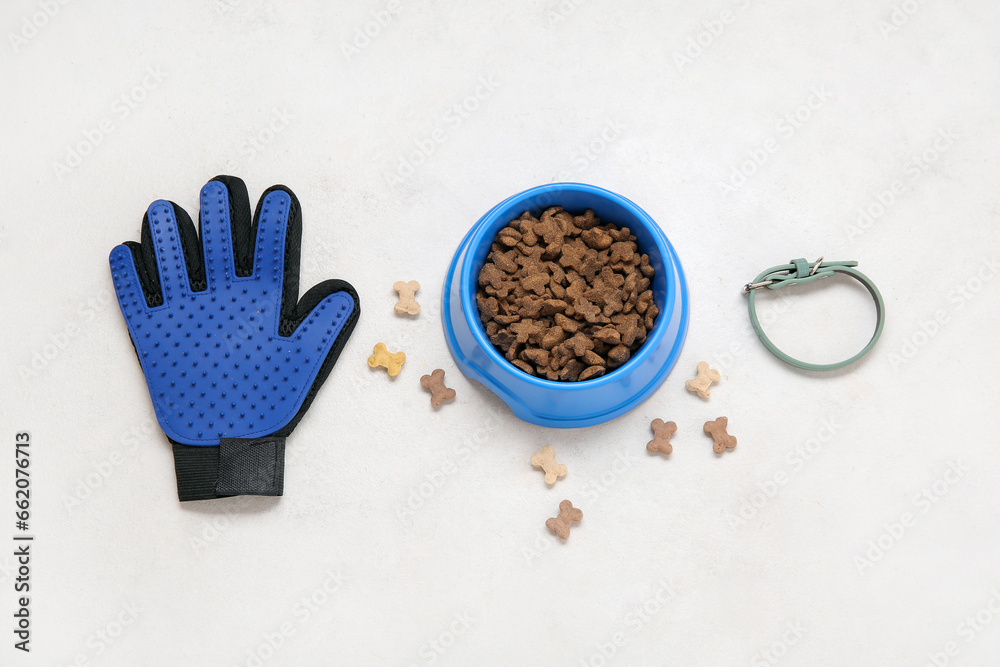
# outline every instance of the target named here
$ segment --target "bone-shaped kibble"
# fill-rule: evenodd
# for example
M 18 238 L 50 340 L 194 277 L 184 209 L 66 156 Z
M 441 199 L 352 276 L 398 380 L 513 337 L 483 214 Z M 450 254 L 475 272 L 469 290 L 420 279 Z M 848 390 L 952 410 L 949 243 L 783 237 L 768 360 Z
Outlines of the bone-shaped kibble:
M 661 419 L 657 418 L 650 425 L 654 435 L 653 440 L 649 441 L 646 446 L 647 450 L 652 453 L 661 452 L 665 455 L 672 454 L 672 445 L 669 438 L 677 431 L 677 426 L 675 422 L 671 421 L 665 422 Z
M 701 398 L 709 398 L 710 394 L 709 388 L 711 384 L 721 380 L 721 375 L 718 370 L 711 369 L 708 363 L 703 361 L 697 364 L 697 368 L 698 374 L 696 378 L 686 381 L 685 386 L 689 391 L 697 393 Z
M 550 530 L 554 532 L 560 538 L 564 540 L 569 537 L 571 524 L 582 520 L 583 514 L 581 510 L 574 508 L 571 501 L 567 500 L 563 500 L 559 506 L 560 511 L 558 516 L 547 520 L 545 525 Z
M 557 479 L 566 475 L 568 470 L 565 465 L 557 463 L 555 459 L 554 446 L 547 445 L 542 447 L 539 451 L 532 454 L 530 461 L 533 466 L 542 469 L 545 473 L 544 479 L 547 484 L 551 485 L 555 483 Z
M 386 368 L 390 376 L 394 377 L 398 375 L 407 356 L 402 351 L 395 353 L 390 353 L 384 343 L 380 342 L 374 346 L 373 353 L 368 359 L 368 364 L 372 369 L 380 366 Z
M 721 454 L 724 450 L 736 448 L 737 442 L 737 438 L 727 433 L 728 418 L 724 416 L 712 421 L 707 421 L 704 425 L 704 432 L 712 436 L 714 440 L 713 449 L 717 454 Z
M 397 281 L 393 284 L 393 288 L 399 295 L 398 303 L 394 307 L 394 311 L 399 314 L 417 315 L 420 311 L 420 306 L 415 300 L 414 295 L 420 288 L 420 283 L 414 280 L 406 282 L 402 281 Z
M 444 381 L 445 370 L 441 369 L 436 369 L 429 375 L 423 375 L 420 379 L 420 384 L 431 392 L 431 405 L 435 408 L 439 407 L 446 401 L 454 399 L 456 395 L 455 390 L 445 386 Z

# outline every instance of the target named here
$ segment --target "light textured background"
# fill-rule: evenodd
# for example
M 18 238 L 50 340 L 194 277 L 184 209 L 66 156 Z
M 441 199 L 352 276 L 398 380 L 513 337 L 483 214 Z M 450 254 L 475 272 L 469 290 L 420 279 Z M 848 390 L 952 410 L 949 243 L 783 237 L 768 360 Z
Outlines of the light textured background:
M 0 547 L 0 663 L 19 665 L 856 665 L 995 665 L 1000 651 L 997 328 L 1000 323 L 998 170 L 1000 79 L 1000 7 L 994 2 L 735 0 L 708 3 L 556 0 L 491 4 L 419 0 L 287 3 L 252 1 L 133 3 L 10 0 L 0 9 L 3 153 L 0 163 L 0 369 L 0 541 L 13 532 L 13 433 L 28 428 L 34 438 L 34 652 L 27 657 L 12 649 L 12 548 Z M 329 276 L 349 279 L 363 296 L 364 315 L 339 364 L 289 443 L 285 498 L 177 503 L 169 445 L 158 428 L 112 292 L 106 257 L 115 243 L 136 238 L 145 206 L 163 196 L 194 212 L 202 183 L 220 172 L 243 176 L 254 199 L 273 182 L 290 185 L 304 205 L 303 288 Z M 691 327 L 678 368 L 649 402 L 610 424 L 571 432 L 519 423 L 493 395 L 459 376 L 443 343 L 438 304 L 447 261 L 466 229 L 496 202 L 528 187 L 558 180 L 585 181 L 623 193 L 649 211 L 675 244 L 691 282 Z M 818 376 L 786 368 L 760 346 L 749 327 L 740 287 L 768 265 L 817 256 L 857 260 L 885 294 L 889 319 L 882 342 L 866 360 L 846 372 Z M 863 345 L 874 315 L 864 291 L 837 280 L 768 301 L 762 310 L 790 351 L 831 358 Z M 532 450 L 552 443 L 571 473 L 550 490 L 527 461 Z M 645 454 L 649 420 L 659 416 L 680 424 L 671 460 Z M 459 400 L 433 413 L 417 378 L 442 366 Z M 409 356 L 397 380 L 368 370 L 364 360 L 380 339 Z M 542 525 L 566 497 L 587 514 L 564 545 Z M 708 403 L 684 391 L 683 382 L 704 358 L 725 374 Z M 413 320 L 394 316 L 391 283 L 418 278 L 423 312 Z M 725 413 L 740 446 L 718 459 L 700 425 Z

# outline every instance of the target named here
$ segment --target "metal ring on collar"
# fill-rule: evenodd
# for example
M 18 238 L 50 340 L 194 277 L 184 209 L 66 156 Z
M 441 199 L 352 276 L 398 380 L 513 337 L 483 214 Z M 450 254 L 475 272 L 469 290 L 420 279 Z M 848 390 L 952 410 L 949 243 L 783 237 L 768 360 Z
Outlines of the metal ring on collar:
M 874 346 L 882 333 L 885 322 L 885 307 L 881 294 L 873 282 L 864 274 L 852 267 L 858 266 L 856 261 L 842 261 L 824 262 L 822 258 L 811 264 L 804 259 L 793 260 L 787 264 L 770 268 L 758 275 L 753 282 L 746 285 L 743 290 L 749 294 L 748 306 L 751 323 L 759 339 L 770 352 L 786 363 L 805 370 L 823 371 L 838 369 L 851 364 L 866 355 Z M 777 348 L 765 334 L 756 314 L 755 297 L 757 290 L 764 288 L 774 290 L 790 285 L 807 283 L 834 275 L 836 273 L 844 273 L 858 280 L 871 294 L 876 304 L 877 322 L 875 331 L 869 342 L 860 352 L 848 359 L 840 362 L 828 364 L 815 364 L 794 359 Z

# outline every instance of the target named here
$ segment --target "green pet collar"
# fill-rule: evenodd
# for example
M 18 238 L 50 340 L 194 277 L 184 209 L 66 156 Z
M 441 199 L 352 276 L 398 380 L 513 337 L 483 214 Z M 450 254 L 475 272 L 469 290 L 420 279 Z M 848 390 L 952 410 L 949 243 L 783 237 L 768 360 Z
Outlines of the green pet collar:
M 883 331 L 885 320 L 885 308 L 881 294 L 873 282 L 864 274 L 854 268 L 859 263 L 855 261 L 844 261 L 824 262 L 822 258 L 811 264 L 804 259 L 796 259 L 787 264 L 770 268 L 759 274 L 753 282 L 746 285 L 743 290 L 749 294 L 748 306 L 751 323 L 759 338 L 768 350 L 784 362 L 802 369 L 817 371 L 835 370 L 851 364 L 864 356 L 873 348 Z M 854 356 L 844 361 L 828 364 L 817 364 L 805 362 L 795 359 L 779 350 L 765 334 L 756 314 L 755 297 L 757 290 L 764 288 L 775 290 L 790 285 L 803 284 L 834 275 L 836 273 L 847 274 L 862 283 L 872 296 L 876 304 L 877 320 L 875 332 L 866 346 Z

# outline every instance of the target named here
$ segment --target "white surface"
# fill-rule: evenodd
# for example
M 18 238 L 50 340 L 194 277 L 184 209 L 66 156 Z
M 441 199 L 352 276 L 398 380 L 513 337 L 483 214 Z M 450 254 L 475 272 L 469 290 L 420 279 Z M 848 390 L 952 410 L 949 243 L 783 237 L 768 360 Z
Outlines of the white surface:
M 44 2 L 15 0 L 1 9 L 4 143 L 0 262 L 3 377 L 0 400 L 0 539 L 13 532 L 13 433 L 28 428 L 34 439 L 34 652 L 24 657 L 5 628 L 0 664 L 189 665 L 270 665 L 600 665 L 616 634 L 623 640 L 608 665 L 925 665 L 933 654 L 955 665 L 994 665 L 1000 652 L 1000 620 L 965 626 L 998 592 L 998 297 L 998 194 L 999 10 L 996 2 L 596 2 L 466 3 L 399 0 L 389 23 L 351 58 L 341 49 L 386 3 L 265 2 L 66 3 L 25 43 L 10 43 Z M 158 428 L 111 289 L 106 257 L 115 243 L 136 238 L 144 207 L 163 196 L 194 212 L 200 186 L 217 173 L 239 174 L 255 198 L 273 182 L 290 185 L 304 206 L 303 288 L 329 276 L 350 279 L 363 297 L 364 315 L 339 364 L 289 443 L 285 497 L 178 504 L 168 444 Z M 459 376 L 444 346 L 437 305 L 446 265 L 462 235 L 481 214 L 509 194 L 556 179 L 591 182 L 628 195 L 661 223 L 685 263 L 692 295 L 691 328 L 678 368 L 654 397 L 631 414 L 600 427 L 560 432 L 518 423 L 495 397 Z M 856 369 L 820 377 L 794 371 L 767 354 L 749 329 L 741 286 L 769 265 L 819 256 L 857 260 L 885 293 L 889 320 L 880 346 Z M 863 292 L 842 284 L 773 302 L 776 336 L 800 327 L 818 338 L 795 349 L 831 355 L 857 348 L 874 317 Z M 409 356 L 397 381 L 366 368 L 365 358 L 380 339 Z M 433 413 L 417 378 L 442 366 L 459 400 Z M 679 423 L 671 460 L 647 455 L 648 423 L 657 416 Z M 392 281 L 417 278 L 424 310 L 416 320 L 394 316 Z M 542 525 L 566 497 L 586 513 L 564 545 Z M 550 490 L 527 459 L 546 442 L 571 471 Z M 724 371 L 708 403 L 682 389 L 703 358 Z M 727 414 L 738 448 L 717 459 L 700 425 Z M 1 546 L 0 609 L 8 627 L 14 603 L 10 548 Z M 400 185 L 387 179 L 420 145 L 434 150 Z M 858 210 L 897 188 L 884 213 L 858 227 Z M 740 187 L 722 188 L 753 155 L 767 158 Z M 399 512 L 430 478 L 443 480 L 410 516 Z M 857 565 L 880 539 L 888 551 L 868 568 Z M 77 150 L 90 153 L 66 173 L 55 165 Z M 688 63 L 677 61 L 691 39 L 706 44 Z M 481 98 L 464 118 L 452 108 L 478 92 Z M 76 149 L 104 123 L 98 145 Z M 820 450 L 806 461 L 796 453 L 811 443 Z M 950 461 L 966 466 L 960 479 L 948 475 Z

